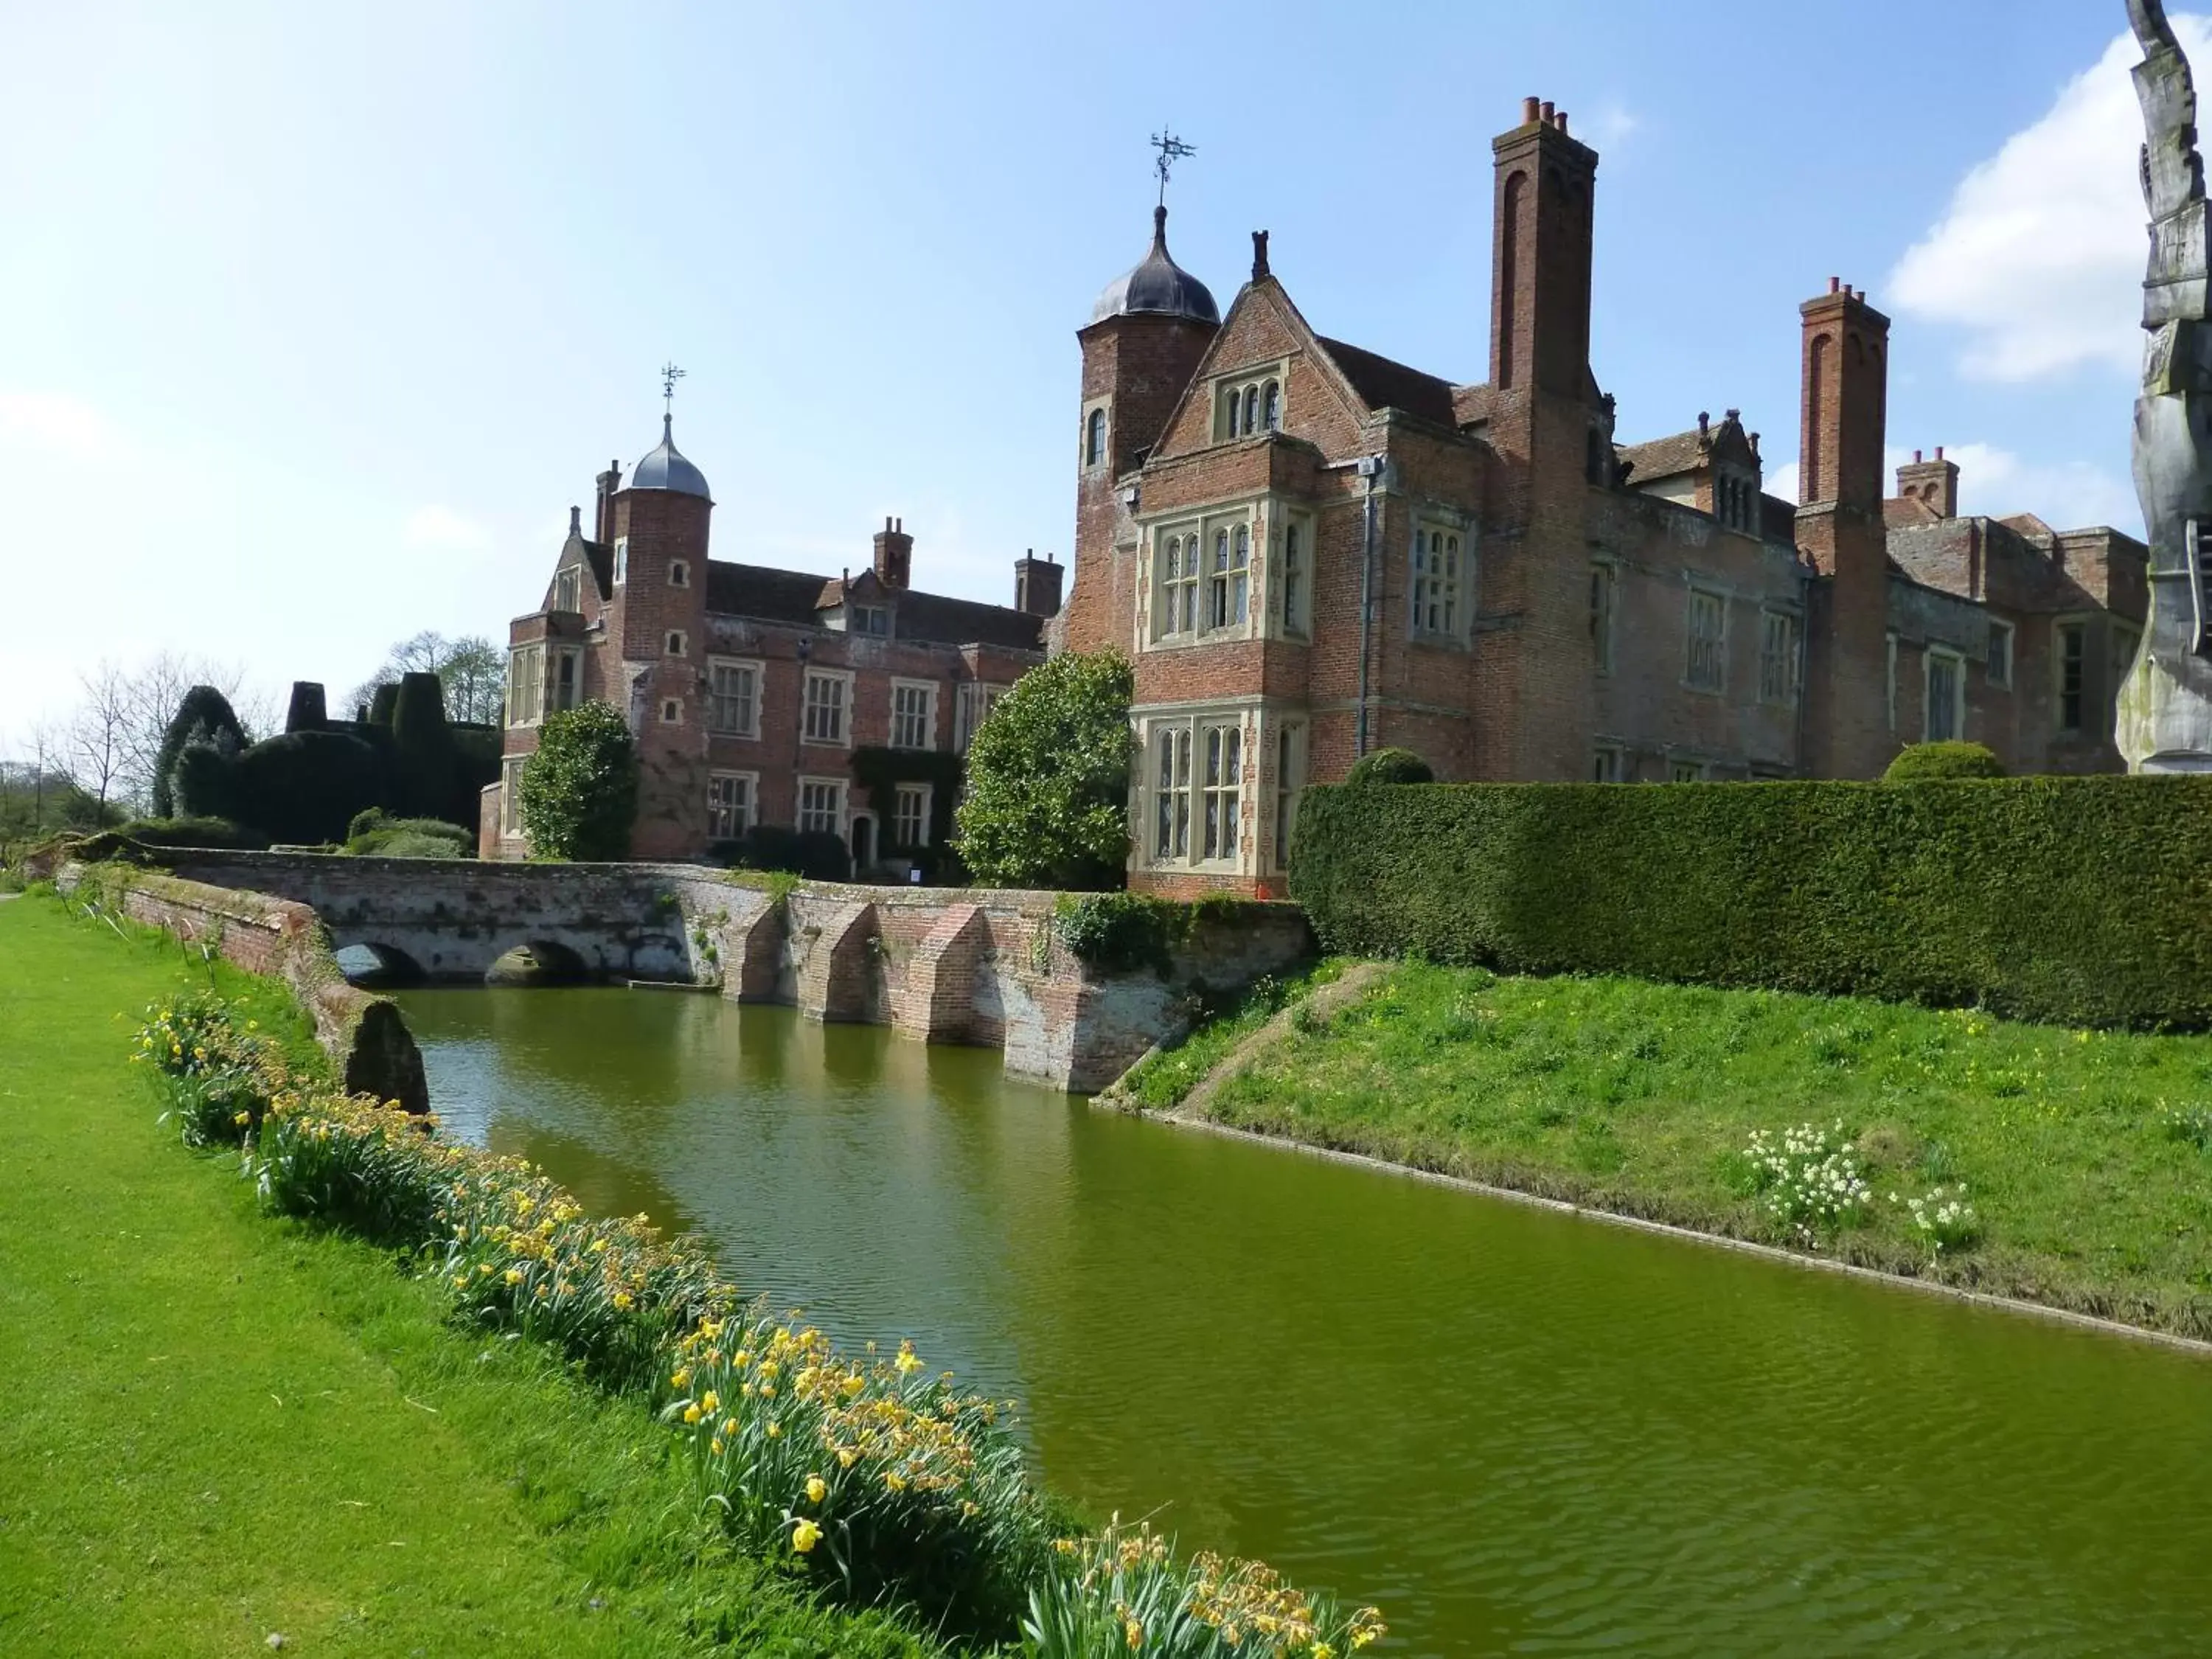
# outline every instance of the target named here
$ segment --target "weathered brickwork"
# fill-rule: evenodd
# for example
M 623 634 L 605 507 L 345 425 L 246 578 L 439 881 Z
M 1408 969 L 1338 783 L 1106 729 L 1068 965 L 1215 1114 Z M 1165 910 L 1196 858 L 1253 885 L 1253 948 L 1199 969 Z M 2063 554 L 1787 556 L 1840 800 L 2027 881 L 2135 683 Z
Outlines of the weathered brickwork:
M 144 890 L 185 893 L 196 921 L 147 906 L 135 913 L 191 939 L 207 935 L 207 915 L 241 916 L 255 925 L 222 930 L 224 951 L 246 966 L 272 965 L 270 938 L 310 938 L 327 965 L 331 947 L 369 946 L 396 970 L 451 980 L 482 979 L 502 954 L 523 945 L 599 975 L 714 987 L 732 1000 L 792 1004 L 812 1019 L 885 1024 L 917 1037 L 1000 1048 L 1009 1073 L 1082 1093 L 1103 1088 L 1151 1047 L 1186 1030 L 1198 987 L 1219 994 L 1292 966 L 1310 955 L 1313 941 L 1301 910 L 1281 904 L 1199 921 L 1162 971 L 1100 974 L 1073 957 L 1052 928 L 1057 893 L 801 883 L 782 899 L 691 864 L 499 864 L 176 849 L 170 874 L 138 878 Z M 320 994 L 397 1011 L 349 988 L 328 967 L 319 969 Z
M 1414 748 L 1446 779 L 1639 781 L 1876 775 L 1905 744 L 1951 735 L 1988 743 L 2015 771 L 2112 769 L 2112 702 L 2143 613 L 2143 548 L 2111 529 L 2055 533 L 2036 520 L 1960 517 L 1956 464 L 1917 459 L 1885 493 L 1888 319 L 1840 281 L 1801 308 L 1800 501 L 1766 494 L 1760 440 L 1734 411 L 1668 439 L 1625 447 L 1589 359 L 1597 156 L 1551 106 L 1528 100 L 1520 124 L 1494 141 L 1490 380 L 1455 385 L 1314 331 L 1271 270 L 1265 234 L 1255 235 L 1253 275 L 1217 321 L 1211 295 L 1167 258 L 1161 221 L 1148 261 L 1109 289 L 1078 339 L 1082 359 L 1075 580 L 1058 642 L 1132 653 L 1139 758 L 1132 795 L 1131 885 L 1162 895 L 1279 894 L 1297 793 L 1385 744 Z M 1113 441 L 1090 441 L 1102 410 Z
M 901 839 L 896 799 L 878 800 L 854 778 L 854 752 L 875 746 L 960 753 L 994 698 L 1042 658 L 1045 626 L 1060 609 L 1065 567 L 1027 555 L 1015 562 L 1016 606 L 993 606 L 911 590 L 914 538 L 894 520 L 875 534 L 867 566 L 830 577 L 712 559 L 706 482 L 665 437 L 623 486 L 618 465 L 599 476 L 595 539 L 586 538 L 578 509 L 538 610 L 511 623 L 506 767 L 480 806 L 479 854 L 490 859 L 526 856 L 514 787 L 545 715 L 587 698 L 621 708 L 639 744 L 641 791 L 630 852 L 641 859 L 690 859 L 760 825 L 827 831 L 847 842 L 858 867 L 898 874 L 927 856 L 950 805 L 930 797 L 921 840 Z

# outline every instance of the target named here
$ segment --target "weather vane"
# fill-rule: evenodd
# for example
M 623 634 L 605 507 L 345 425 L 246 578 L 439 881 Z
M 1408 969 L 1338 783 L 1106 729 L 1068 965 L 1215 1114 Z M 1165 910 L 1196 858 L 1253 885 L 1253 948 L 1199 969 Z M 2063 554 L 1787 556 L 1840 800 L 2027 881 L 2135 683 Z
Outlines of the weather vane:
M 1164 206 L 1164 195 L 1173 162 L 1177 160 L 1196 155 L 1196 149 L 1166 131 L 1164 125 L 1163 131 L 1152 136 L 1151 143 L 1159 153 L 1155 167 L 1159 183 L 1159 205 Z
M 660 372 L 664 383 L 664 398 L 665 411 L 672 416 L 672 398 L 676 381 L 685 376 L 687 371 L 674 364 L 672 360 L 665 363 Z

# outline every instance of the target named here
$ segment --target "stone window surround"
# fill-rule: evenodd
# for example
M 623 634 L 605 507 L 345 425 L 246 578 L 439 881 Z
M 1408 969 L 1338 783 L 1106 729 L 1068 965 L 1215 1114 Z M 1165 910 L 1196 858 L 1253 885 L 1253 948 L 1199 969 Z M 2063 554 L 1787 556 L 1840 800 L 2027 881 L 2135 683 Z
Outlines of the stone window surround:
M 506 723 L 511 728 L 538 726 L 544 717 L 545 694 L 545 642 L 537 641 L 512 646 L 508 653 Z
M 1222 444 L 1280 430 L 1285 416 L 1289 359 L 1282 358 L 1209 376 L 1206 390 L 1212 443 Z
M 1271 800 L 1274 784 L 1265 755 L 1279 720 L 1307 719 L 1304 707 L 1270 706 L 1261 696 L 1255 694 L 1193 702 L 1138 705 L 1130 713 L 1139 746 L 1132 789 L 1133 868 L 1255 874 L 1259 854 L 1257 804 L 1264 796 Z M 1204 793 L 1201 730 L 1232 724 L 1240 726 L 1237 851 L 1231 858 L 1204 858 L 1201 801 Z M 1176 726 L 1190 731 L 1190 816 L 1184 855 L 1156 854 L 1158 732 Z
M 935 681 L 896 677 L 890 680 L 890 702 L 889 746 L 896 750 L 933 750 L 938 748 L 938 720 L 939 686 Z M 900 742 L 902 714 L 899 707 L 900 693 L 919 691 L 923 695 L 922 723 L 922 741 L 909 744 Z
M 1952 678 L 1950 718 L 1951 729 L 1947 740 L 1962 740 L 1966 732 L 1966 659 L 1961 649 L 1931 643 L 1923 649 L 1923 741 L 1937 741 L 1934 689 L 1938 664 L 1948 665 Z
M 1614 672 L 1619 595 L 1619 561 L 1607 556 L 1591 560 L 1591 597 L 1589 623 L 1595 674 L 1601 678 L 1609 677 Z
M 996 704 L 1012 688 L 1009 684 L 977 680 L 963 682 L 957 687 L 955 739 L 955 753 L 965 755 L 971 745 L 976 731 L 987 721 Z
M 613 549 L 611 585 L 619 587 L 627 585 L 629 537 L 624 535 L 616 538 Z
M 1415 509 L 1404 554 L 1407 584 L 1408 642 L 1434 648 L 1465 647 L 1474 631 L 1479 536 L 1474 515 L 1432 503 Z M 1421 583 L 1435 579 L 1416 572 L 1417 538 L 1441 532 L 1458 538 L 1456 573 L 1449 579 L 1454 620 L 1449 628 L 1432 630 L 1423 624 L 1425 606 Z
M 1308 643 L 1317 565 L 1318 532 L 1315 510 L 1272 493 L 1241 492 L 1214 500 L 1189 503 L 1139 520 L 1135 649 L 1140 653 L 1182 649 L 1221 642 L 1277 637 Z M 1214 531 L 1242 523 L 1249 529 L 1247 620 L 1218 629 L 1206 626 L 1211 601 L 1211 539 Z M 1166 538 L 1197 534 L 1205 562 L 1200 570 L 1196 605 L 1198 626 L 1191 631 L 1158 632 L 1158 594 L 1164 576 Z M 1304 617 L 1294 632 L 1280 613 L 1281 532 L 1293 524 L 1300 530 Z
M 761 714 L 766 665 L 762 659 L 711 655 L 707 659 L 708 691 L 708 729 L 710 736 L 756 741 L 761 735 Z M 714 689 L 715 673 L 723 671 L 750 672 L 751 678 L 750 724 L 741 728 L 726 728 L 714 724 L 714 710 L 718 696 Z
M 1729 659 L 1731 642 L 1730 593 L 1723 587 L 1686 575 L 1685 586 L 1682 688 L 1702 696 L 1726 696 L 1729 679 Z M 1713 641 L 1717 673 L 1712 684 L 1701 683 L 1693 672 L 1698 636 L 1695 631 L 1700 599 L 1711 600 L 1717 615 L 1720 632 Z
M 1285 507 L 1268 511 L 1265 519 L 1272 556 L 1265 588 L 1271 597 L 1269 614 L 1280 637 L 1304 641 L 1310 638 L 1312 606 L 1316 586 L 1317 532 L 1314 514 Z M 1289 555 L 1289 539 L 1295 533 L 1297 556 L 1294 572 Z M 1295 574 L 1300 590 L 1293 596 L 1287 585 Z
M 904 847 L 928 847 L 933 804 L 933 785 L 927 783 L 903 782 L 894 785 L 891 825 L 894 845 Z M 908 834 L 909 824 L 914 825 L 914 834 Z
M 551 610 L 561 614 L 580 614 L 580 600 L 582 565 L 571 562 L 557 569 L 554 577 Z
M 1086 475 L 1103 473 L 1110 469 L 1112 453 L 1113 417 L 1110 398 L 1102 397 L 1085 400 L 1081 408 L 1079 428 L 1079 465 L 1080 471 Z M 1091 453 L 1091 437 L 1093 418 L 1102 416 L 1097 458 L 1094 460 Z
M 520 836 L 522 833 L 520 789 L 523 770 L 528 757 L 525 756 L 507 756 L 501 758 L 501 792 L 499 819 L 501 836 Z
M 1310 727 L 1307 719 L 1284 712 L 1270 721 L 1263 709 L 1261 726 L 1267 744 L 1262 763 L 1272 761 L 1272 778 L 1264 781 L 1274 808 L 1270 830 L 1272 842 L 1272 866 L 1278 872 L 1286 872 L 1297 809 L 1306 780 Z
M 1759 689 L 1760 701 L 1771 706 L 1795 707 L 1803 694 L 1805 635 L 1802 614 L 1793 607 L 1770 604 L 1762 605 L 1760 612 L 1760 659 Z M 1787 662 L 1783 665 L 1784 688 L 1779 696 L 1770 695 L 1769 667 L 1771 625 L 1779 622 L 1786 629 Z
M 2054 617 L 2051 626 L 2052 720 L 2056 731 L 2063 735 L 2078 737 L 2091 731 L 2092 683 L 2089 647 L 2092 613 L 2072 613 Z M 2066 704 L 2067 636 L 2070 631 L 2078 634 L 2081 643 L 2078 659 L 2079 681 L 2075 693 L 2077 718 L 2072 724 L 2068 723 Z
M 710 770 L 708 804 L 708 832 L 710 839 L 733 839 L 746 833 L 759 822 L 759 775 L 757 771 L 714 769 Z M 735 826 L 718 831 L 715 820 L 716 813 L 727 809 L 726 804 L 716 803 L 715 787 L 725 781 L 737 781 L 744 787 Z
M 847 778 L 803 775 L 796 780 L 794 799 L 794 823 L 801 833 L 835 833 L 842 840 L 849 832 L 850 821 L 848 782 Z M 809 809 L 807 804 L 809 789 L 825 789 L 833 792 L 835 824 L 827 826 L 817 823 L 811 832 L 808 827 Z
M 1992 617 L 1988 622 L 1990 642 L 1985 655 L 1985 682 L 1993 688 L 2008 690 L 2013 688 L 2017 661 L 2017 629 L 2014 624 Z M 1996 671 L 2000 659 L 2004 668 L 2002 675 Z M 2005 642 L 2001 651 L 1996 641 L 2001 639 Z
M 802 674 L 800 708 L 800 739 L 803 744 L 848 749 L 853 746 L 854 671 L 808 666 Z M 814 705 L 811 690 L 817 680 L 839 682 L 842 688 L 836 705 L 838 710 L 837 737 L 810 736 L 808 712 Z
M 672 587 L 683 588 L 689 586 L 689 561 L 684 558 L 678 557 L 671 560 L 667 572 L 668 583 Z
M 1627 753 L 1624 747 L 1617 744 L 1601 742 L 1593 745 L 1591 752 L 1591 782 L 1620 784 L 1626 781 Z

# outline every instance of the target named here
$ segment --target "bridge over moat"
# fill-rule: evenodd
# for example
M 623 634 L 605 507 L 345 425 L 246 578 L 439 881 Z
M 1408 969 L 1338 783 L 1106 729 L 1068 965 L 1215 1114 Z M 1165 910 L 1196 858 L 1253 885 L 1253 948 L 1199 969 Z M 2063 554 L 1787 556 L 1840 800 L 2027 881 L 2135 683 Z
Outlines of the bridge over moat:
M 446 981 L 481 981 L 511 950 L 571 962 L 587 975 L 712 987 L 732 1000 L 786 1003 L 817 1019 L 885 1024 L 921 1039 L 1000 1047 L 1010 1072 L 1085 1092 L 1103 1087 L 1152 1046 L 1184 1029 L 1196 988 L 1218 991 L 1291 966 L 1311 950 L 1304 914 L 1290 904 L 1245 904 L 1232 916 L 1199 920 L 1163 970 L 1102 974 L 1073 958 L 1053 930 L 1054 892 L 799 884 L 781 897 L 701 866 L 645 864 L 544 865 L 178 850 L 166 856 L 171 875 L 182 880 L 305 904 L 322 921 L 334 950 L 366 947 L 392 969 Z

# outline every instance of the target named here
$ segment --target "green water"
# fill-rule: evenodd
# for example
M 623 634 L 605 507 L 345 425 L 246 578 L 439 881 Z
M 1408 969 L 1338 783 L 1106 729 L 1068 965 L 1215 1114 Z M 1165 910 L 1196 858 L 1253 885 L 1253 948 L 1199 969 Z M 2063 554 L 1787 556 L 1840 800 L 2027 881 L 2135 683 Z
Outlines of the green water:
M 997 1057 L 678 993 L 586 990 L 407 992 L 400 999 L 426 1053 L 434 1103 L 457 1133 L 540 1161 L 596 1210 L 636 1212 L 708 1236 L 738 1282 L 799 1307 L 847 1341 L 912 1335 L 927 1361 L 1022 1401 L 1042 1478 L 1098 1511 L 1156 1512 L 1188 1543 L 1260 1555 L 1301 1581 L 1384 1606 L 1395 1651 L 1423 1654 L 1844 1655 L 2187 1655 L 2212 1650 L 2212 1361 L 1119 1116 L 1003 1079 Z

